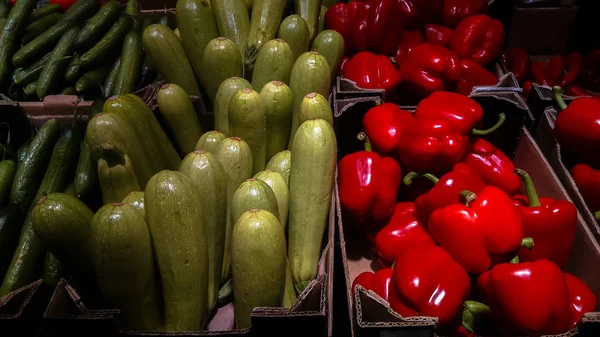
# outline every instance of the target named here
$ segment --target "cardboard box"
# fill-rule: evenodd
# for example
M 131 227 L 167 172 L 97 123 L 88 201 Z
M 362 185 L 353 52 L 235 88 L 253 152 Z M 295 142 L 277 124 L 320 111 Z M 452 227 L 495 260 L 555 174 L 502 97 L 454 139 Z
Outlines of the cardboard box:
M 19 331 L 19 336 L 30 336 L 35 335 L 41 326 L 42 314 L 49 302 L 52 292 L 52 288 L 41 279 L 12 292 L 0 299 L 0 331 L 4 332 L 11 331 Z

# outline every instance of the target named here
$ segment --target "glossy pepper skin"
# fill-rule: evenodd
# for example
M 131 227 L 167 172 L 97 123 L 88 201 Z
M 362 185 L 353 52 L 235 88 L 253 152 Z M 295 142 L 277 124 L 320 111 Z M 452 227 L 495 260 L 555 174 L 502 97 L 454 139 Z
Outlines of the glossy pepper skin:
M 546 63 L 540 61 L 536 61 L 532 63 L 532 72 L 535 83 L 539 84 L 540 85 L 550 85 L 551 81 L 548 75 L 548 67 Z
M 569 292 L 565 278 L 559 267 L 551 261 L 545 260 L 540 260 L 535 262 L 515 263 L 503 263 L 495 266 L 492 270 L 481 275 L 478 280 L 478 287 L 483 293 L 487 303 L 501 326 L 510 326 L 529 336 L 537 336 L 549 334 L 559 334 L 570 330 L 571 326 Z
M 569 290 L 571 318 L 571 328 L 575 327 L 585 313 L 595 311 L 597 301 L 595 296 L 591 289 L 580 279 L 575 276 L 568 273 L 563 273 Z
M 371 220 L 380 220 L 388 218 L 393 213 L 401 177 L 400 167 L 396 161 L 390 158 L 382 158 L 372 151 L 367 137 L 362 133 L 358 136 L 365 140 L 365 151 L 361 151 L 347 155 L 339 163 L 339 191 L 341 206 L 359 222 Z
M 531 61 L 529 56 L 526 50 L 522 48 L 512 48 L 504 53 L 503 58 L 505 64 L 508 70 L 513 73 L 513 74 L 519 83 L 522 83 L 528 79 L 530 75 L 531 71 Z
M 489 270 L 492 264 L 493 255 L 511 253 L 519 248 L 523 239 L 523 225 L 521 216 L 508 195 L 500 189 L 494 186 L 487 186 L 478 193 L 473 201 L 469 201 L 468 205 L 457 203 L 435 211 L 431 215 L 429 222 L 429 230 L 438 243 L 469 273 L 478 274 Z
M 567 55 L 565 68 L 567 72 L 564 76 L 562 80 L 559 85 L 562 87 L 569 87 L 574 84 L 581 70 L 582 65 L 583 61 L 583 57 L 580 53 L 572 52 Z
M 388 302 L 394 311 L 405 317 L 411 316 L 415 316 L 416 312 L 402 303 L 397 294 L 397 291 L 392 281 L 393 271 L 391 268 L 383 268 L 375 273 L 371 285 L 371 290 Z
M 486 15 L 474 15 L 466 18 L 459 23 L 455 30 L 455 33 L 450 45 L 451 49 L 458 55 L 461 60 L 466 59 L 474 61 L 481 65 L 485 66 L 495 60 L 500 55 L 504 41 L 505 35 L 504 27 L 500 21 L 493 19 Z
M 378 233 L 375 238 L 375 243 L 377 252 L 381 260 L 388 264 L 393 263 L 403 250 L 421 246 L 436 245 L 425 226 L 416 216 L 416 211 L 415 204 L 411 202 L 401 202 L 396 204 L 392 218 L 389 221 Z
M 600 91 L 600 48 L 596 48 L 586 55 L 583 59 L 581 71 L 578 79 L 583 87 L 589 90 L 596 91 Z
M 410 125 L 414 119 L 413 115 L 409 112 L 401 109 L 398 105 L 390 103 L 384 103 L 370 109 L 363 118 L 362 123 L 364 129 L 371 142 L 372 147 L 374 151 L 380 154 L 388 154 L 396 151 L 398 147 L 402 130 Z
M 530 176 L 524 171 L 517 168 L 517 174 L 523 178 L 527 192 L 527 197 L 520 195 L 515 196 L 513 200 L 522 217 L 525 237 L 531 237 L 535 245 L 534 249 L 521 248 L 519 252 L 519 259 L 523 262 L 532 262 L 544 259 L 552 261 L 560 267 L 564 267 L 571 256 L 577 225 L 577 209 L 572 202 L 565 200 L 557 200 L 550 198 L 539 198 Z
M 427 96 L 436 91 L 444 91 L 449 83 L 454 84 L 460 79 L 460 63 L 456 54 L 444 47 L 427 44 L 423 44 L 414 48 L 410 53 L 407 60 L 402 63 L 400 68 L 400 72 L 406 84 L 410 90 L 422 95 Z
M 444 0 L 443 13 L 442 17 L 444 25 L 451 28 L 455 27 L 465 18 L 479 14 L 483 14 L 487 12 L 488 2 L 485 0 Z
M 461 68 L 461 76 L 458 82 L 457 92 L 467 97 L 472 91 L 475 86 L 494 86 L 498 84 L 498 78 L 491 72 L 474 61 L 468 60 L 461 60 L 460 64 Z
M 374 54 L 370 52 L 360 52 L 347 61 L 342 68 L 342 76 L 355 82 L 360 88 L 373 89 L 384 89 L 387 93 L 394 91 L 401 82 L 401 77 L 398 71 L 387 56 Z
M 401 15 L 401 17 L 407 27 L 411 29 L 415 29 L 425 23 L 436 22 L 439 18 L 443 5 L 443 0 L 397 0 Z
M 396 54 L 396 64 L 400 65 L 407 60 L 410 52 L 416 47 L 425 43 L 425 39 L 423 35 L 420 31 L 416 30 L 415 31 L 411 31 L 405 30 L 403 37 L 402 42 L 399 47 Z
M 550 85 L 558 85 L 560 80 L 562 77 L 565 69 L 566 61 L 564 56 L 560 55 L 553 55 L 550 60 L 547 67 L 547 74 Z
M 496 186 L 502 189 L 510 196 L 517 194 L 520 189 L 520 178 L 514 173 L 515 167 L 513 163 L 505 154 L 490 143 L 481 138 L 477 138 L 472 141 L 466 156 L 462 161 L 470 167 L 472 171 L 481 176 L 486 184 Z
M 479 103 L 473 99 L 453 92 L 440 91 L 432 93 L 429 97 L 422 100 L 417 107 L 414 114 L 416 118 L 441 118 L 448 121 L 460 132 L 467 135 L 471 133 L 475 127 L 480 126 L 483 118 L 483 109 Z
M 454 30 L 437 24 L 425 24 L 426 38 L 426 42 L 434 45 L 447 47 L 449 45 L 452 38 L 454 34 Z
M 392 279 L 398 294 L 406 306 L 416 311 L 418 315 L 438 317 L 440 326 L 449 325 L 455 322 L 462 310 L 464 301 L 468 298 L 470 287 L 470 280 L 468 275 L 462 267 L 443 249 L 437 246 L 423 246 L 403 251 L 395 261 Z
M 576 85 L 571 85 L 567 90 L 567 94 L 570 96 L 588 96 L 594 99 L 599 100 L 600 100 L 600 95 L 590 93 L 590 92 Z
M 594 169 L 588 165 L 584 164 L 576 164 L 571 170 L 571 174 L 581 195 L 592 213 L 600 211 L 600 171 Z

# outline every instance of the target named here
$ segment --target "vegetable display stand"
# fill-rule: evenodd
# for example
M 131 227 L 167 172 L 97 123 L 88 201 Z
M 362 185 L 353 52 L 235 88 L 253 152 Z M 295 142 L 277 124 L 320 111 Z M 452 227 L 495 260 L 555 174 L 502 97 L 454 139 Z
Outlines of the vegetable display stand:
M 31 336 L 36 334 L 41 326 L 42 314 L 46 307 L 52 294 L 52 289 L 41 279 L 12 292 L 0 299 L 0 331 L 6 332 L 11 331 L 18 331 L 18 335 Z
M 534 83 L 529 94 L 527 98 L 527 102 L 535 118 L 541 122 L 544 118 L 544 114 L 546 109 L 550 108 L 554 109 L 555 103 L 553 96 L 552 88 L 548 86 L 544 86 Z M 564 101 L 569 103 L 578 97 L 562 95 Z M 536 122 L 535 127 L 539 124 Z

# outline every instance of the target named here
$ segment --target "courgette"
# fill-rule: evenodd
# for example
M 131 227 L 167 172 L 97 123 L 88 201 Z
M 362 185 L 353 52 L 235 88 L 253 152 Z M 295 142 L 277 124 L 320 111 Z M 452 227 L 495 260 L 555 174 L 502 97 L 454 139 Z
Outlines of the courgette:
M 291 151 L 285 150 L 276 154 L 270 159 L 265 168 L 267 170 L 271 170 L 280 173 L 288 185 L 289 187 L 289 180 L 291 165 Z
M 266 129 L 267 123 L 265 109 L 259 93 L 252 89 L 247 88 L 238 91 L 232 98 L 229 105 L 229 116 L 230 132 L 231 136 L 238 137 L 244 140 L 249 146 L 252 152 L 253 174 L 263 170 L 266 164 L 266 144 L 267 138 Z
M 258 56 L 254 65 L 254 70 L 252 76 L 252 86 L 258 91 L 262 90 L 266 83 L 273 81 L 279 81 L 289 85 L 290 75 L 295 60 L 290 46 L 283 39 L 274 39 L 265 44 L 258 53 Z
M 7 18 L 11 10 L 11 7 L 9 1 L 5 0 L 1 0 L 3 1 L 0 1 L 0 19 L 4 19 Z
M 226 136 L 230 136 L 229 119 L 229 104 L 234 94 L 239 90 L 248 88 L 252 88 L 252 86 L 248 81 L 241 77 L 230 77 L 221 83 L 217 91 L 214 104 L 215 118 L 215 130 L 216 130 L 222 133 Z
M 25 212 L 21 206 L 17 204 L 13 204 L 9 203 L 0 210 L 0 277 L 4 277 L 6 271 L 10 264 L 11 259 L 19 241 L 19 234 L 25 216 Z
M 287 184 L 282 176 L 278 172 L 267 170 L 258 173 L 253 177 L 266 183 L 271 189 L 276 199 L 278 212 L 278 219 L 285 230 L 287 223 L 289 204 L 289 189 Z
M 98 176 L 104 204 L 119 202 L 131 192 L 141 190 L 139 183 L 130 159 L 128 155 L 121 152 L 113 146 L 109 144 L 102 144 L 101 157 L 97 165 Z
M 122 203 L 126 203 L 131 205 L 139 211 L 144 217 L 145 219 L 145 209 L 144 196 L 144 192 L 140 191 L 133 191 L 135 192 L 131 192 L 123 199 Z
M 246 212 L 255 209 L 263 209 L 273 214 L 279 221 L 279 213 L 277 200 L 275 195 L 270 186 L 263 181 L 255 178 L 250 178 L 241 184 L 235 192 L 232 199 L 230 219 L 232 224 L 236 224 L 240 217 Z
M 286 267 L 285 286 L 284 295 L 282 301 L 281 307 L 290 309 L 294 304 L 297 298 L 294 286 L 293 281 L 289 267 L 289 259 L 286 259 Z
M 319 16 L 321 5 L 321 0 L 294 0 L 295 13 L 299 14 L 304 20 L 306 22 L 309 29 L 310 37 L 310 41 L 312 41 L 316 35 L 317 28 Z
M 36 21 L 42 18 L 52 14 L 55 13 L 60 13 L 61 9 L 60 5 L 56 4 L 47 4 L 34 10 L 33 11 L 29 17 L 29 21 L 32 22 Z M 1 14 L 0 17 L 2 17 Z
M 140 86 L 144 86 L 148 84 L 153 81 L 156 76 L 156 68 L 150 56 L 147 52 L 144 52 L 144 57 L 140 73 L 141 80 L 140 81 Z M 151 16 L 144 16 L 142 23 L 142 34 L 149 25 L 154 24 L 154 18 Z
M 310 93 L 303 98 L 300 106 L 298 116 L 298 122 L 300 125 L 306 121 L 312 119 L 318 118 L 326 120 L 333 128 L 333 114 L 329 102 L 321 94 L 315 93 Z
M 240 57 L 244 56 L 250 29 L 250 22 L 248 9 L 245 4 L 244 0 L 213 0 L 211 1 L 219 33 L 219 36 L 224 37 L 234 42 L 238 47 L 240 53 Z
M 52 13 L 29 24 L 25 29 L 25 33 L 22 39 L 23 45 L 31 41 L 44 32 L 49 28 L 61 20 L 64 14 L 58 13 Z
M 325 24 L 325 16 L 328 9 L 326 6 L 321 5 L 319 13 L 318 24 L 317 29 L 317 33 L 316 31 L 317 37 L 323 30 L 324 32 Z
M 159 18 L 158 23 L 167 27 L 170 29 L 174 29 L 175 27 L 175 23 L 171 18 L 169 15 L 165 14 Z
M 73 45 L 74 39 L 79 30 L 79 27 L 72 27 L 64 33 L 45 65 L 37 81 L 37 86 L 36 90 L 38 98 L 41 99 L 57 90 L 57 86 L 65 69 L 70 61 L 66 58 L 72 55 L 74 51 Z
M 37 80 L 43 69 L 46 62 L 50 57 L 52 53 L 48 53 L 39 60 L 34 63 L 30 66 L 17 73 L 13 80 L 13 83 L 18 86 L 25 86 L 33 81 Z
M 263 86 L 260 95 L 265 110 L 266 120 L 266 159 L 268 160 L 277 153 L 285 149 L 287 144 L 292 122 L 293 100 L 291 89 L 285 83 L 278 81 L 272 81 Z
M 194 150 L 203 150 L 214 154 L 216 151 L 216 149 L 221 141 L 227 137 L 224 134 L 218 131 L 213 130 L 205 133 L 201 136 L 196 145 Z
M 302 17 L 296 13 L 285 18 L 281 23 L 279 28 L 277 37 L 288 43 L 293 53 L 293 63 L 297 60 L 299 56 L 308 51 L 310 43 L 310 34 L 308 26 Z
M 69 64 L 65 73 L 64 80 L 68 83 L 74 83 L 81 77 L 83 70 L 84 69 L 80 66 L 79 61 L 80 56 L 79 54 L 75 54 L 71 59 L 71 60 Z
M 120 70 L 121 58 L 119 57 L 113 64 L 110 69 L 106 78 L 103 89 L 103 94 L 105 98 L 111 97 L 116 83 L 116 80 Z
M 9 83 L 13 68 L 11 62 L 11 58 L 19 46 L 21 34 L 26 26 L 30 15 L 34 9 L 37 3 L 37 0 L 21 0 L 16 2 L 9 14 L 0 32 L 0 46 L 3 46 L 0 50 L 0 87 L 3 87 Z M 20 66 L 24 64 L 16 64 Z
M 244 77 L 244 68 L 239 49 L 233 41 L 222 37 L 219 37 L 210 41 L 206 47 L 203 57 L 203 79 L 204 87 L 212 103 L 215 104 L 216 96 L 219 87 L 223 81 L 231 77 Z
M 85 73 L 79 78 L 75 84 L 75 88 L 78 93 L 86 93 L 95 92 L 100 90 L 110 70 L 110 68 L 106 66 L 97 69 L 91 70 Z
M 9 201 L 10 197 L 10 192 L 16 172 L 17 166 L 16 161 L 8 159 L 0 162 L 0 207 L 4 207 L 5 203 Z
M 121 56 L 121 64 L 118 76 L 117 77 L 115 87 L 112 93 L 113 95 L 117 95 L 131 93 L 135 90 L 138 84 L 139 75 L 141 70 L 142 56 L 143 51 L 142 46 L 141 37 L 137 31 L 132 30 L 125 36 Z
M 282 20 L 283 14 L 287 4 L 287 0 L 255 0 L 252 9 L 252 13 L 250 22 L 249 35 L 245 53 L 244 63 L 248 66 L 253 65 L 262 46 L 269 41 L 276 37 L 279 26 Z
M 81 55 L 79 62 L 80 67 L 88 67 L 99 64 L 109 55 L 115 51 L 122 42 L 125 36 L 132 26 L 131 18 L 124 15 L 119 17 L 106 34 L 92 47 L 87 51 Z

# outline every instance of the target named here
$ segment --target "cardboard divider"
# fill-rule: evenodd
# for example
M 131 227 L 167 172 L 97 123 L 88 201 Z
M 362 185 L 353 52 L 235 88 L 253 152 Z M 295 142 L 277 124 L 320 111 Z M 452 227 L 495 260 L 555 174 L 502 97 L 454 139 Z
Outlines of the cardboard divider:
M 40 279 L 28 285 L 18 289 L 8 294 L 0 299 L 0 331 L 4 332 L 14 330 L 19 331 L 20 336 L 28 336 L 36 334 L 41 325 L 42 314 L 48 303 L 52 294 L 52 288 Z
M 535 130 L 538 126 L 538 124 L 543 117 L 544 112 L 548 108 L 555 107 L 555 101 L 554 103 L 552 88 L 548 86 L 543 86 L 533 82 L 531 90 L 527 98 L 527 103 L 529 106 L 534 117 L 534 127 L 530 130 Z M 567 104 L 577 98 L 572 96 L 562 95 L 563 98 Z

